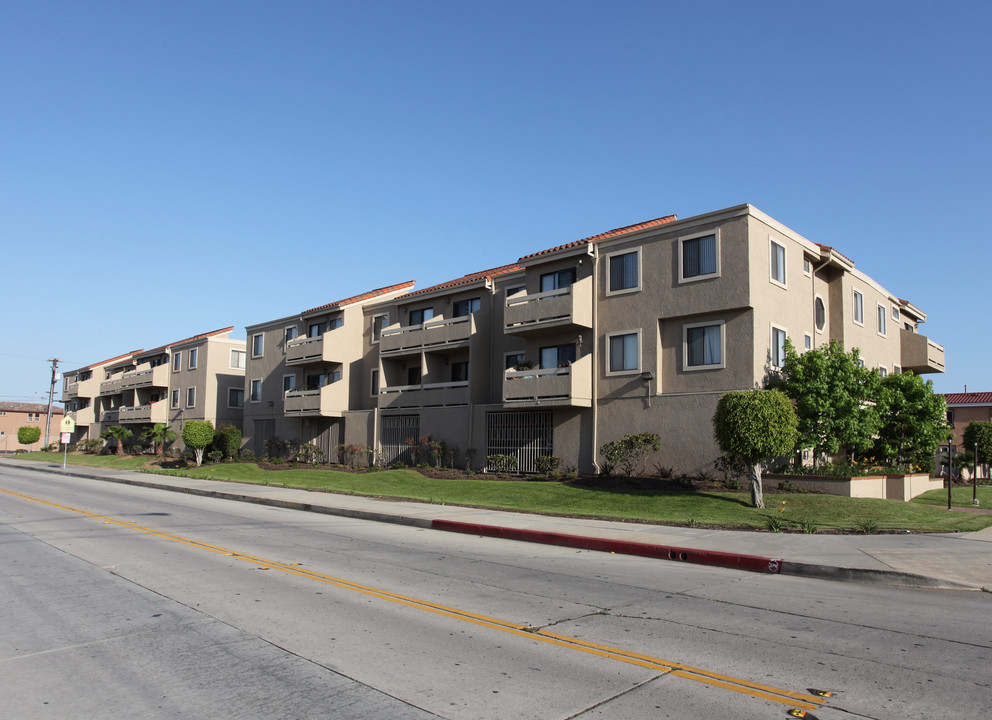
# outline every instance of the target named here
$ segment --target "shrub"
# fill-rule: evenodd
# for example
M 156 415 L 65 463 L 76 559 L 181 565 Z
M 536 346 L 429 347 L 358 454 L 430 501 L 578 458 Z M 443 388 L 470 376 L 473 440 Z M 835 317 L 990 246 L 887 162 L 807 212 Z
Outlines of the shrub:
M 326 455 L 322 449 L 316 445 L 311 443 L 301 445 L 297 450 L 296 457 L 300 462 L 315 465 L 326 461 Z
M 213 450 L 209 452 L 208 451 L 207 456 L 210 461 L 214 463 L 220 463 L 224 458 L 224 453 L 219 450 Z
M 40 428 L 36 426 L 23 426 L 18 429 L 17 434 L 18 442 L 23 445 L 30 445 L 39 441 L 41 434 Z
M 210 421 L 189 420 L 183 425 L 182 438 L 186 446 L 193 449 L 195 454 L 197 467 L 201 465 L 205 448 L 213 441 L 214 435 L 214 427 Z
M 242 430 L 231 424 L 224 424 L 216 428 L 210 450 L 211 452 L 218 451 L 222 453 L 222 457 L 231 459 L 239 457 L 243 437 Z
M 519 464 L 516 456 L 501 454 L 493 454 L 487 456 L 487 470 L 498 473 L 509 473 L 516 472 Z
M 604 475 L 611 475 L 618 469 L 627 477 L 632 476 L 636 470 L 640 469 L 643 461 L 650 452 L 657 452 L 660 448 L 660 436 L 655 433 L 641 433 L 636 435 L 628 434 L 621 440 L 604 443 L 599 450 L 604 459 L 604 463 L 600 466 Z
M 562 458 L 552 455 L 547 455 L 536 458 L 535 465 L 537 472 L 545 475 L 552 476 L 558 475 L 562 462 Z
M 246 447 L 240 450 L 240 452 L 238 456 L 240 460 L 245 461 L 255 461 L 255 455 L 252 449 Z
M 104 445 L 104 441 L 99 439 L 89 439 L 91 440 L 86 440 L 81 443 L 81 447 L 84 453 L 93 454 L 99 453 Z

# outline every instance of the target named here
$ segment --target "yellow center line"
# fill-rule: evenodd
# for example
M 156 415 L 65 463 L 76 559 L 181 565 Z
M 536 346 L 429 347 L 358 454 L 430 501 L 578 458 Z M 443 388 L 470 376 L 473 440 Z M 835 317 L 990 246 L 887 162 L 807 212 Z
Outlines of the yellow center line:
M 791 691 L 709 671 L 614 647 L 594 643 L 503 620 L 357 583 L 303 568 L 293 563 L 285 563 L 234 551 L 223 547 L 143 526 L 134 521 L 123 520 L 47 500 L 0 488 L 0 492 L 28 501 L 45 505 L 144 533 L 152 536 L 241 560 L 265 567 L 403 605 L 547 644 L 649 669 L 775 702 L 815 711 L 825 702 L 817 696 Z

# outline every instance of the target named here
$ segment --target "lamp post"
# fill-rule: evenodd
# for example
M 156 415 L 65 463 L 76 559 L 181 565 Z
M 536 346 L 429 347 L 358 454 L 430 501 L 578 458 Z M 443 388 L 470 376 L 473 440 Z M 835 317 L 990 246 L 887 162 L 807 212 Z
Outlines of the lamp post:
M 973 506 L 979 506 L 979 501 L 977 498 L 977 476 L 978 454 L 978 442 L 976 441 L 974 445 L 973 479 Z
M 952 495 L 951 491 L 952 487 L 953 448 L 952 443 L 954 437 L 953 434 L 949 434 L 947 438 L 948 465 L 947 478 L 947 509 L 951 511 L 952 505 Z

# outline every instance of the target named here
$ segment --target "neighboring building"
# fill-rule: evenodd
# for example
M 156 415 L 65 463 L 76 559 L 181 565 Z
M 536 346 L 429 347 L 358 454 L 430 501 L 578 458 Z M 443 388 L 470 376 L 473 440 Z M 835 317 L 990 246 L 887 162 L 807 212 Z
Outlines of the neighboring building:
M 47 404 L 35 403 L 0 402 L 0 454 L 8 454 L 13 453 L 20 449 L 32 451 L 39 450 L 44 445 L 48 408 Z M 27 446 L 21 445 L 17 437 L 19 428 L 26 426 L 38 427 L 42 433 L 38 442 Z M 53 405 L 51 424 L 49 431 L 49 442 L 59 442 L 60 425 L 64 413 L 63 409 Z
M 147 350 L 139 350 L 99 363 L 64 373 L 62 401 L 77 423 L 73 442 L 96 438 L 111 425 L 130 426 L 136 439 L 146 427 L 167 422 L 180 438 L 175 442 L 180 448 L 182 427 L 186 420 L 207 420 L 218 426 L 227 422 L 241 428 L 244 386 L 245 341 L 229 338 L 232 326 Z
M 266 444 L 274 439 L 316 444 L 329 458 L 339 444 L 346 442 L 346 430 L 365 444 L 372 433 L 365 416 L 375 402 L 366 385 L 374 358 L 370 359 L 366 351 L 372 331 L 365 323 L 364 307 L 371 302 L 397 296 L 413 288 L 413 281 L 382 288 L 307 310 L 296 315 L 247 326 L 247 363 L 244 384 L 244 424 L 245 446 L 259 456 L 268 454 Z M 350 411 L 363 411 L 349 421 Z
M 953 452 L 965 451 L 974 449 L 963 446 L 963 435 L 969 424 L 975 421 L 992 421 L 992 392 L 964 392 L 944 394 L 944 398 L 947 408 L 947 420 L 951 428 L 949 432 L 953 437 L 951 448 Z M 989 458 L 981 458 L 984 471 L 981 476 L 988 477 Z M 940 448 L 941 453 L 947 453 L 947 443 L 943 442 Z

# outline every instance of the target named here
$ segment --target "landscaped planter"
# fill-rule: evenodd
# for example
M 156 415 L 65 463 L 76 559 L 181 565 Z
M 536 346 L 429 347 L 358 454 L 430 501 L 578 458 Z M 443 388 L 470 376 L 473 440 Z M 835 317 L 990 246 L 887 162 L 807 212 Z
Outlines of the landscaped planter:
M 939 478 L 931 478 L 926 474 L 848 476 L 822 476 L 775 474 L 764 474 L 762 479 L 774 483 L 787 483 L 799 489 L 848 497 L 864 498 L 893 499 L 906 501 L 929 490 L 943 487 L 943 481 Z

